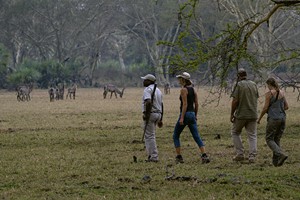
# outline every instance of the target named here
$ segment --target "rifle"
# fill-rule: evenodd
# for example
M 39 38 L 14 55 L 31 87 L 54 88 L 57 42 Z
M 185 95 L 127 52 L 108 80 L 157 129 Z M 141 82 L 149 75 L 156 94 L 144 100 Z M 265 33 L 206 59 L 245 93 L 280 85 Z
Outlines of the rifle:
M 156 90 L 157 84 L 154 84 L 154 88 L 152 93 L 151 96 L 151 108 L 152 108 L 154 96 Z M 149 122 L 149 117 L 147 120 L 146 118 L 146 123 L 145 124 L 142 138 L 142 142 L 144 142 L 144 138 L 146 130 L 146 128 Z

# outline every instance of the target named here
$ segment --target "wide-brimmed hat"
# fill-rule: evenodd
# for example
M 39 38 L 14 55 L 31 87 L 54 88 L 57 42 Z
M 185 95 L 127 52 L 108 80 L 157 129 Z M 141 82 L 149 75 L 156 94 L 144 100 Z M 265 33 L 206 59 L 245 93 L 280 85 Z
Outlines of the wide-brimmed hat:
M 155 82 L 156 81 L 156 77 L 155 76 L 151 74 L 147 74 L 146 76 L 140 78 L 144 80 L 149 80 Z
M 176 76 L 176 78 L 184 78 L 182 79 L 190 80 L 190 78 L 191 78 L 189 73 L 185 72 L 184 72 L 181 74 Z

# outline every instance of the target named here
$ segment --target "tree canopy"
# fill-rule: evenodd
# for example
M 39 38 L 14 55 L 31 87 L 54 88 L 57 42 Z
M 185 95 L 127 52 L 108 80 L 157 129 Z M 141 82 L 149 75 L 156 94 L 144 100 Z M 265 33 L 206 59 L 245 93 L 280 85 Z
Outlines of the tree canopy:
M 274 0 L 262 1 L 215 0 L 211 1 L 193 0 L 138 0 L 88 0 L 84 1 L 68 0 L 14 0 L 12 1 L 0 1 L 0 80 L 2 88 L 28 81 L 34 81 L 40 87 L 47 88 L 57 80 L 67 82 L 77 82 L 86 86 L 100 86 L 107 82 L 114 82 L 121 85 L 128 84 L 137 85 L 139 81 L 135 78 L 147 73 L 154 73 L 157 77 L 159 84 L 164 84 L 180 71 L 189 71 L 194 73 L 198 83 L 218 86 L 221 91 L 228 85 L 228 81 L 234 78 L 237 68 L 242 67 L 249 69 L 256 79 L 262 79 L 272 74 L 279 76 L 283 73 L 291 79 L 299 79 L 299 44 L 298 39 L 300 32 L 299 1 Z

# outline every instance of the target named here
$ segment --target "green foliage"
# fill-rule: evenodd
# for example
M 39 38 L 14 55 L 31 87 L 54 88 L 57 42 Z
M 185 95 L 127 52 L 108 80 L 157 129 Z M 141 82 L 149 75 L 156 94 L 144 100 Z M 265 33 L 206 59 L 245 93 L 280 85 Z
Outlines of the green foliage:
M 118 61 L 116 60 L 109 60 L 105 62 L 104 62 L 99 65 L 99 68 L 109 70 L 115 70 L 120 69 L 120 65 Z
M 6 78 L 8 70 L 9 69 L 7 69 L 10 57 L 9 54 L 3 44 L 0 43 L 0 86 L 3 87 L 6 83 Z
M 184 27 L 179 35 L 178 39 L 174 45 L 176 53 L 170 57 L 171 71 L 184 71 L 182 70 L 194 71 L 199 70 L 203 72 L 208 71 L 213 77 L 218 79 L 221 86 L 225 85 L 226 80 L 231 79 L 233 72 L 241 67 L 248 68 L 255 71 L 262 67 L 257 61 L 257 57 L 248 50 L 247 45 L 248 41 L 247 32 L 248 25 L 239 26 L 230 22 L 226 24 L 225 29 L 208 38 L 204 38 L 200 37 L 195 29 L 190 25 L 197 20 L 197 16 L 190 14 L 192 13 L 196 14 L 195 11 L 199 4 L 195 1 L 190 1 L 181 7 L 179 12 L 183 16 L 181 22 Z M 173 45 L 167 43 L 161 42 L 161 44 L 168 45 Z
M 9 83 L 14 84 L 19 84 L 23 83 L 36 82 L 40 88 L 47 88 L 51 85 L 55 86 L 59 83 L 71 80 L 72 81 L 76 81 L 79 77 L 79 68 L 81 67 L 80 63 L 76 62 L 72 63 L 69 63 L 65 66 L 58 62 L 54 60 L 50 60 L 39 62 L 41 61 L 35 61 L 27 59 L 22 63 L 18 66 L 16 71 L 10 74 L 8 78 Z
M 10 57 L 9 54 L 3 44 L 0 43 L 0 74 L 5 72 L 7 69 L 7 67 L 9 60 Z
M 32 68 L 24 67 L 21 68 L 21 69 L 13 73 L 8 76 L 8 82 L 13 85 L 17 85 L 25 83 L 32 83 L 38 81 L 41 76 L 41 74 L 36 70 Z

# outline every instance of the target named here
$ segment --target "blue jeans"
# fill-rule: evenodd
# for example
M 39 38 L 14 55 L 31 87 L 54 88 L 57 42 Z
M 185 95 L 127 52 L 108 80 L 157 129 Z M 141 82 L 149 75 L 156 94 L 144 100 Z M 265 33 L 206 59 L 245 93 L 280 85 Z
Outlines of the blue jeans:
M 180 147 L 180 141 L 179 139 L 182 132 L 186 125 L 188 126 L 193 137 L 199 148 L 200 147 L 205 146 L 202 140 L 198 131 L 196 118 L 195 116 L 195 112 L 186 112 L 184 119 L 184 125 L 180 125 L 179 120 L 181 116 L 181 113 L 175 126 L 175 127 L 173 135 L 173 139 L 175 147 L 175 148 Z

